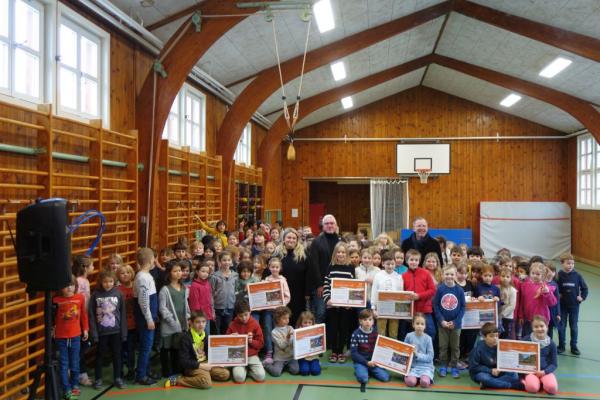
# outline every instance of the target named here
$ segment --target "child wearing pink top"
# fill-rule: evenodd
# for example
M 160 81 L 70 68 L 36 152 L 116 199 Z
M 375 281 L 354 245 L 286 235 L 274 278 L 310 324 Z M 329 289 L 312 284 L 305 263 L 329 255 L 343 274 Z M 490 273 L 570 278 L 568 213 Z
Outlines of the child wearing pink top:
M 521 292 L 519 312 L 519 320 L 523 326 L 522 336 L 525 337 L 530 335 L 532 331 L 531 326 L 531 322 L 535 315 L 540 315 L 548 322 L 550 318 L 550 312 L 549 308 L 556 305 L 557 301 L 556 297 L 547 285 L 544 279 L 545 273 L 545 267 L 542 263 L 536 262 L 530 266 L 529 278 L 522 282 L 521 287 Z
M 215 317 L 211 286 L 208 279 L 210 271 L 210 267 L 205 259 L 200 265 L 189 289 L 189 298 L 188 298 L 190 310 L 192 312 L 201 311 L 205 314 L 207 321 L 214 321 Z M 210 334 L 210 324 L 207 322 L 205 329 L 206 336 Z

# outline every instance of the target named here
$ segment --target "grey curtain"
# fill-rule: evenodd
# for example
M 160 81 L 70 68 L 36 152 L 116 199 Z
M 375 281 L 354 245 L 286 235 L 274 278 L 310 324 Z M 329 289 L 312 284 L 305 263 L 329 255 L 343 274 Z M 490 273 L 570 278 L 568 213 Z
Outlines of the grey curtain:
M 408 188 L 407 181 L 403 180 L 398 180 L 383 179 L 379 180 L 370 180 L 370 187 L 371 227 L 373 238 L 382 233 L 393 231 L 398 231 L 407 226 L 408 216 Z

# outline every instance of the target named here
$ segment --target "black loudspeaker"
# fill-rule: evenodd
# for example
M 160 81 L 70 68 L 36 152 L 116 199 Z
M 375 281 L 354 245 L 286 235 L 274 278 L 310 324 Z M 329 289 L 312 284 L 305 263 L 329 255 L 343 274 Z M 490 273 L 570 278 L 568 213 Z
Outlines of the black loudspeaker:
M 28 291 L 47 291 L 58 290 L 68 285 L 71 281 L 71 240 L 68 231 L 68 221 L 67 200 L 54 198 L 56 199 L 37 200 L 35 204 L 29 205 L 17 213 L 17 229 L 16 248 L 18 268 L 20 281 L 28 284 Z

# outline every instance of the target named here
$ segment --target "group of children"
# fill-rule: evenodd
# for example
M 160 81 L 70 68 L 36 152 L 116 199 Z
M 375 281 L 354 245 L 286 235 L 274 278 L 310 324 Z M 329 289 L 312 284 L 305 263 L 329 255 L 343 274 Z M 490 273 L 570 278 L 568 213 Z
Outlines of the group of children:
M 416 346 L 412 366 L 404 381 L 407 386 L 429 387 L 434 381 L 434 361 L 439 361 L 438 376 L 460 377 L 460 370 L 467 368 L 472 379 L 483 387 L 524 389 L 536 393 L 542 386 L 547 393 L 557 393 L 557 383 L 553 373 L 557 364 L 557 353 L 565 351 L 566 321 L 570 326 L 570 351 L 577 355 L 577 321 L 579 305 L 587 296 L 587 287 L 581 275 L 575 271 L 573 256 L 566 254 L 560 258 L 562 268 L 556 281 L 553 265 L 538 258 L 530 260 L 511 258 L 505 248 L 489 263 L 484 261 L 481 249 L 475 247 L 468 250 L 466 257 L 459 245 L 452 249 L 445 264 L 436 254 L 426 254 L 422 261 L 419 251 L 409 249 L 405 254 L 390 241 L 379 240 L 361 250 L 362 241 L 352 238 L 335 244 L 329 270 L 323 281 L 322 301 L 326 304 L 326 324 L 331 363 L 344 363 L 349 355 L 352 359 L 356 378 L 364 388 L 370 376 L 381 381 L 390 381 L 390 374 L 371 360 L 378 333 Z M 136 272 L 117 255 L 111 256 L 108 265 L 98 274 L 96 289 L 92 293 L 88 277 L 94 270 L 92 259 L 82 256 L 74 257 L 73 280 L 54 297 L 56 314 L 54 335 L 59 355 L 60 375 L 65 398 L 79 396 L 81 384 L 102 388 L 103 355 L 111 351 L 114 386 L 123 388 L 127 379 L 143 385 L 152 385 L 162 376 L 167 377 L 165 388 L 177 385 L 206 389 L 215 381 L 245 382 L 247 376 L 257 382 L 263 382 L 266 375 L 279 376 L 285 371 L 293 375 L 318 375 L 322 372 L 318 355 L 299 360 L 293 358 L 293 328 L 307 327 L 319 322 L 308 308 L 292 321 L 293 312 L 284 305 L 273 310 L 251 311 L 248 301 L 247 284 L 261 281 L 281 281 L 285 304 L 289 304 L 291 292 L 282 271 L 282 262 L 266 245 L 262 229 L 252 233 L 250 239 L 237 242 L 238 235 L 225 235 L 223 226 L 217 226 L 214 240 L 207 246 L 195 241 L 189 248 L 182 240 L 171 249 L 162 249 L 157 258 L 151 248 L 138 249 Z M 540 342 L 542 372 L 521 376 L 496 370 L 496 344 L 499 337 Z M 210 334 L 243 334 L 248 336 L 248 366 L 229 369 L 208 364 L 206 348 Z M 367 282 L 367 307 L 361 310 L 332 306 L 330 280 L 335 278 L 359 279 Z M 414 319 L 410 321 L 378 317 L 377 301 L 380 291 L 411 291 L 414 302 Z M 461 330 L 461 324 L 467 301 L 497 300 L 500 324 L 487 323 L 481 329 L 479 342 L 477 330 Z M 95 376 L 92 382 L 85 372 L 85 354 L 96 343 Z M 153 374 L 149 367 L 153 347 L 160 353 L 161 374 Z M 554 326 L 559 330 L 559 346 L 551 340 Z M 271 230 L 268 239 L 280 237 Z

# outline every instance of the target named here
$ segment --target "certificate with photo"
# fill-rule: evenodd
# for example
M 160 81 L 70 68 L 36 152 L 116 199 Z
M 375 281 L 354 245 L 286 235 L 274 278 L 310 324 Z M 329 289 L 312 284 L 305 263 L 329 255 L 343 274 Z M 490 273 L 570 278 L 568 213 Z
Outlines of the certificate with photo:
M 497 301 L 493 300 L 486 300 L 482 301 L 466 301 L 466 307 L 462 322 L 462 329 L 479 329 L 486 323 L 491 322 L 498 326 L 498 312 Z
M 414 293 L 407 291 L 379 291 L 376 308 L 378 317 L 390 319 L 407 319 L 412 320 L 414 312 L 414 302 L 412 297 Z
M 249 304 L 252 311 L 269 309 L 273 309 L 284 305 L 284 301 L 282 281 L 278 280 L 279 281 L 263 281 L 255 283 L 251 283 L 247 285 L 248 289 L 248 294 Z
M 225 366 L 229 367 L 236 366 L 246 366 L 248 363 L 248 335 L 210 335 L 208 338 L 208 360 L 209 364 L 217 366 Z
M 532 342 L 500 339 L 497 345 L 497 369 L 501 371 L 523 373 L 534 373 L 540 371 L 540 350 L 539 343 Z
M 333 306 L 340 307 L 351 307 L 364 308 L 366 307 L 367 287 L 367 282 L 353 279 L 332 278 L 331 281 L 331 302 Z
M 326 329 L 325 324 L 319 324 L 304 328 L 294 329 L 294 359 L 298 360 L 306 357 L 323 353 L 326 351 Z
M 410 371 L 414 353 L 414 346 L 394 339 L 379 335 L 376 342 L 372 358 L 372 361 L 377 364 L 377 365 L 390 371 L 405 375 Z

